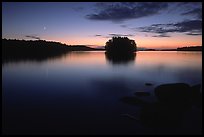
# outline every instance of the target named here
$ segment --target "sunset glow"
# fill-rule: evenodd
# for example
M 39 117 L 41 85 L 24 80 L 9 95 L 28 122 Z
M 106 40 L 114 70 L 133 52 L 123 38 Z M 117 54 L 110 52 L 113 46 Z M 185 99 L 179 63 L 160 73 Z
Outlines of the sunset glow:
M 175 2 L 141 3 L 130 3 L 84 2 L 62 2 L 56 3 L 48 2 L 33 2 L 23 3 L 19 2 L 15 3 L 9 2 L 2 2 L 2 38 L 13 39 L 31 39 L 25 35 L 38 36 L 41 40 L 56 41 L 70 45 L 81 45 L 104 46 L 109 39 L 114 36 L 125 36 L 136 41 L 138 47 L 153 48 L 175 48 L 185 46 L 202 45 L 202 3 L 196 2 L 187 3 L 181 2 Z M 142 11 L 147 7 L 148 11 Z M 145 7 L 140 9 L 137 7 Z

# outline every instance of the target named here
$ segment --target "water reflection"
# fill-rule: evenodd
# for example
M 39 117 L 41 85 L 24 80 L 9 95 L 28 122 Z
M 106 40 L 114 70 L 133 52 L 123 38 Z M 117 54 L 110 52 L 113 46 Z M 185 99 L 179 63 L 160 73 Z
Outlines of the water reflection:
M 25 53 L 25 54 L 12 55 L 8 55 L 4 54 L 2 58 L 2 65 L 4 65 L 8 63 L 12 63 L 27 62 L 40 62 L 38 63 L 43 62 L 49 60 L 55 60 L 56 58 L 60 58 L 69 54 L 71 53 L 68 51 L 66 51 L 62 53 L 55 52 L 57 53 L 47 54 L 48 53 L 44 54 L 36 54 L 30 55 Z
M 106 134 L 110 133 L 114 134 L 142 134 L 149 133 L 148 129 L 141 127 L 140 123 L 133 121 L 129 121 L 120 115 L 126 113 L 130 114 L 139 112 L 139 107 L 131 106 L 119 101 L 121 97 L 133 95 L 133 93 L 142 91 L 152 93 L 156 86 L 164 83 L 183 82 L 187 83 L 191 85 L 202 83 L 202 53 L 195 52 L 182 53 L 184 52 L 137 52 L 137 60 L 136 53 L 125 58 L 124 56 L 114 57 L 102 52 L 94 52 L 70 52 L 64 55 L 42 58 L 42 60 L 37 59 L 34 63 L 30 57 L 25 63 L 24 58 L 20 59 L 16 62 L 15 60 L 2 66 L 3 118 L 3 132 L 8 134 L 15 133 L 24 134 L 22 133 L 49 134 L 67 134 L 100 133 Z M 155 96 L 148 96 L 144 101 L 150 101 Z M 145 86 L 147 82 L 153 83 L 153 86 Z M 142 103 L 139 99 L 136 103 Z M 120 64 L 118 67 L 116 64 Z
M 107 61 L 110 63 L 114 65 L 121 64 L 125 65 L 129 64 L 134 63 L 134 61 L 136 57 L 136 53 L 132 53 L 124 54 L 125 55 L 121 54 L 113 54 L 106 52 L 105 51 L 105 56 Z

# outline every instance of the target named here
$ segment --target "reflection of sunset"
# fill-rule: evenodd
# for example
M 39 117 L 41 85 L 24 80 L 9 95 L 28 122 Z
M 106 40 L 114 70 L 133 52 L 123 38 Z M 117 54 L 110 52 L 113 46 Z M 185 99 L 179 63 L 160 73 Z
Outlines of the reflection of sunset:
M 72 52 L 70 53 L 69 53 L 65 56 L 64 57 L 62 61 L 65 64 L 79 65 L 83 64 L 87 66 L 90 64 L 100 65 L 104 65 L 105 63 L 105 59 L 104 52 Z
M 189 67 L 187 68 L 201 67 L 202 62 L 202 58 L 200 58 L 200 52 L 191 53 L 189 52 L 166 51 L 138 51 L 137 53 L 136 51 L 135 64 L 135 68 L 141 67 L 142 68 L 151 68 L 158 65 L 163 65 L 170 68 L 178 68 Z M 105 66 L 107 62 L 105 56 L 105 52 L 101 51 L 102 52 L 71 52 L 67 54 L 60 59 L 60 62 L 64 64 L 68 64 L 74 66 L 81 66 L 81 65 L 89 67 L 89 65 L 100 66 Z
M 145 51 L 141 52 L 137 52 L 136 64 L 141 65 L 148 67 L 151 67 L 157 64 L 168 66 L 169 68 L 180 67 L 200 67 L 202 63 L 202 58 L 200 58 L 200 54 L 196 52 L 194 54 L 191 52 L 187 52 L 167 51 L 154 52 L 150 51 Z

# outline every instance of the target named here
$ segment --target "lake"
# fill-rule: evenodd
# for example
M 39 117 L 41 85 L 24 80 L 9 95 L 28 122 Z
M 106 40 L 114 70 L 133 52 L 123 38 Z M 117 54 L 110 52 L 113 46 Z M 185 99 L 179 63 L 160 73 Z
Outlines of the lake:
M 156 86 L 167 83 L 186 83 L 192 86 L 196 84 L 202 84 L 202 52 L 152 51 L 139 51 L 129 58 L 117 60 L 108 56 L 102 51 L 92 51 L 90 52 L 70 52 L 61 56 L 50 58 L 43 60 L 13 60 L 2 64 L 2 104 L 3 124 L 2 128 L 3 134 L 93 134 L 153 134 L 151 133 L 159 134 L 161 131 L 142 126 L 137 120 L 123 116 L 127 114 L 137 117 L 140 107 L 132 106 L 119 100 L 125 96 L 134 96 L 135 91 L 141 91 L 148 92 L 153 96 L 142 98 L 150 102 L 155 100 L 153 93 Z M 152 86 L 144 85 L 151 82 Z

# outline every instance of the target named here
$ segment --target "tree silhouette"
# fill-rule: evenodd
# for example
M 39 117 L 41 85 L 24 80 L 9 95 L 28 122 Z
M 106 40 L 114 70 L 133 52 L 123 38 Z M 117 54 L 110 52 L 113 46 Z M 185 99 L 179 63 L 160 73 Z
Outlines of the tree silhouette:
M 63 54 L 67 54 L 68 52 L 75 51 L 89 51 L 98 50 L 93 48 L 92 48 L 82 45 L 78 45 L 72 46 L 60 43 L 60 42 L 49 41 L 41 40 L 26 40 L 6 39 L 2 39 L 2 61 L 3 63 L 11 61 L 29 60 L 33 60 L 40 61 L 50 58 L 63 55 Z
M 105 48 L 108 53 L 119 54 L 123 54 L 132 53 L 136 51 L 137 51 L 137 47 L 135 41 L 133 40 L 131 40 L 126 37 L 113 37 L 113 38 L 106 42 Z
M 191 46 L 187 47 L 183 47 L 177 48 L 177 51 L 202 51 L 202 46 Z
M 106 59 L 110 62 L 114 64 L 125 64 L 129 62 L 134 61 L 135 59 L 136 54 L 133 52 L 137 51 L 137 47 L 135 41 L 133 40 L 131 40 L 126 37 L 113 37 L 113 38 L 106 42 L 105 49 L 106 51 L 105 56 L 106 54 Z

